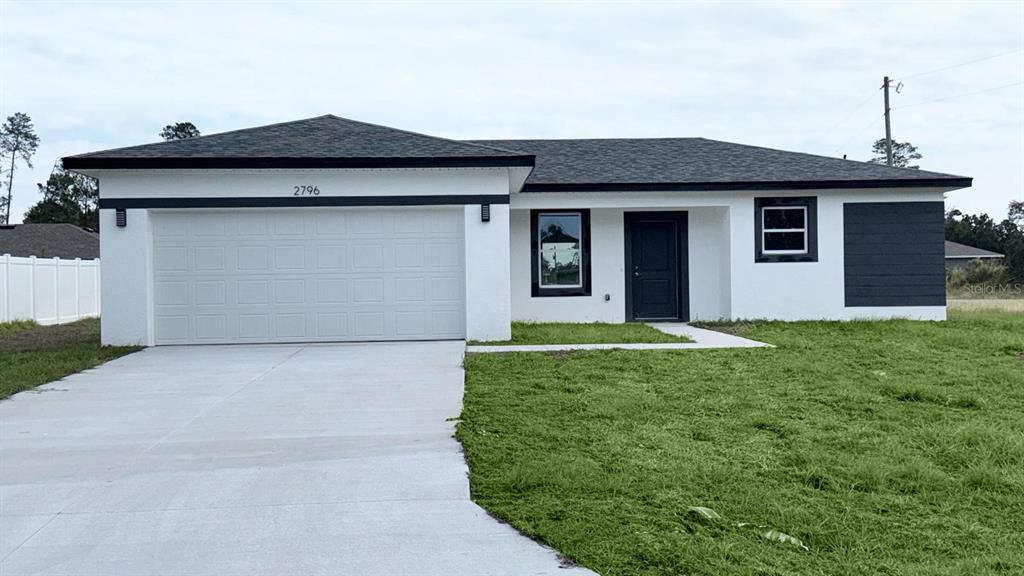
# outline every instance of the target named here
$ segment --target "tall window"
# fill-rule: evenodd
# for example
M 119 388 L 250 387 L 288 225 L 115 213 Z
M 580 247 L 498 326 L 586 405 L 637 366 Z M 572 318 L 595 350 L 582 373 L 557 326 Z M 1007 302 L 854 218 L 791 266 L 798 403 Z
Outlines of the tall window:
M 589 294 L 589 210 L 559 210 L 557 211 L 533 211 L 531 224 L 533 256 L 533 269 L 532 274 L 534 296 L 565 296 Z
M 817 262 L 816 197 L 779 197 L 777 198 L 755 198 L 755 228 L 756 239 L 755 262 Z

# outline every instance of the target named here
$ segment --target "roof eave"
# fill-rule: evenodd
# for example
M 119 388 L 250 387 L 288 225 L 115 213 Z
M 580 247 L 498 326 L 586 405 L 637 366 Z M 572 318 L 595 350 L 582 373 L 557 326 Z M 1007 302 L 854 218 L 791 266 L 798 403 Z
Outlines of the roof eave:
M 64 168 L 70 170 L 141 170 L 164 169 L 317 169 L 342 168 L 357 169 L 388 168 L 465 168 L 535 166 L 534 155 L 510 156 L 497 156 L 441 157 L 263 157 L 117 157 L 71 156 L 62 159 Z
M 539 192 L 646 192 L 669 191 L 737 191 L 782 190 L 838 189 L 893 188 L 940 188 L 950 190 L 971 187 L 973 178 L 961 177 L 948 178 L 884 179 L 864 180 L 819 180 L 740 182 L 617 183 L 527 183 L 523 186 L 522 193 Z

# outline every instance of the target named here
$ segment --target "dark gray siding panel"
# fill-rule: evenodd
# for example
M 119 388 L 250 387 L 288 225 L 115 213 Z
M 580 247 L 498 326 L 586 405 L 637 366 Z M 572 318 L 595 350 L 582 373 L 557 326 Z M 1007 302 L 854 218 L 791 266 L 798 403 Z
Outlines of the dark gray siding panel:
M 844 229 L 845 305 L 849 307 L 894 306 L 945 306 L 944 202 L 900 202 L 896 203 L 844 203 Z

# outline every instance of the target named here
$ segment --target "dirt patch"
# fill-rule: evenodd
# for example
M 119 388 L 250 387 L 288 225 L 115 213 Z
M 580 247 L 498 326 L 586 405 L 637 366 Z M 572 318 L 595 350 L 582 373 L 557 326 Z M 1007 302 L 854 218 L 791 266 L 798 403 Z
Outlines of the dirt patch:
M 80 321 L 63 325 L 43 326 L 35 326 L 0 336 L 0 354 L 35 351 L 63 347 L 92 339 L 99 339 L 99 319 L 88 319 Z
M 743 337 L 743 332 L 753 326 L 753 324 L 746 322 L 690 322 L 691 326 L 723 333 L 735 336 Z

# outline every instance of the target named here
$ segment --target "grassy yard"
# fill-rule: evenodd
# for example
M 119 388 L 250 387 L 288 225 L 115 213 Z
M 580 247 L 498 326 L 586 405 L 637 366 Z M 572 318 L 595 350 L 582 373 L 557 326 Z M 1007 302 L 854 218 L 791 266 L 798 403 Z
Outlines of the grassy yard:
M 99 319 L 87 319 L 75 323 L 53 326 L 40 326 L 30 322 L 0 323 L 0 399 L 83 370 L 139 349 L 135 347 L 104 347 L 99 344 Z
M 668 334 L 644 324 L 635 323 L 619 324 L 597 323 L 544 323 L 512 322 L 512 339 L 506 341 L 484 342 L 471 341 L 470 344 L 505 345 L 585 344 L 660 343 L 682 343 L 691 342 L 688 338 Z
M 521 353 L 468 356 L 465 406 L 458 432 L 469 460 L 473 498 L 495 515 L 603 575 L 813 575 L 1024 574 L 1024 313 L 958 312 L 946 323 L 895 321 L 871 323 L 751 323 L 735 328 L 741 335 L 778 345 L 775 349 L 687 351 L 611 351 L 558 354 Z M 800 539 L 809 549 L 760 537 L 771 528 Z M 722 519 L 711 520 L 688 510 L 696 505 L 713 509 Z

